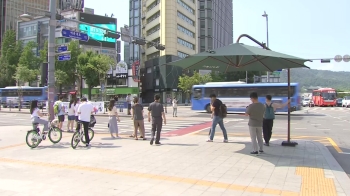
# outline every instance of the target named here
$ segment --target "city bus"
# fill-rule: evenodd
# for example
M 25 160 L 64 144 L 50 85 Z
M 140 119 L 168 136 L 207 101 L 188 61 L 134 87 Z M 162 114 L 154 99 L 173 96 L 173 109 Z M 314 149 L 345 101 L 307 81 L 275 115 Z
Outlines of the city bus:
M 46 87 L 40 87 L 20 86 L 22 87 L 16 86 L 9 86 L 11 87 L 0 88 L 1 96 L 0 94 L 1 103 L 3 107 L 18 107 L 20 98 L 18 93 L 22 92 L 21 100 L 22 102 L 22 106 L 24 107 L 28 107 L 31 100 L 39 100 L 37 101 L 41 104 L 45 104 L 48 98 L 48 91 L 47 93 L 48 88 Z
M 312 98 L 315 105 L 316 106 L 325 107 L 323 106 L 328 106 L 335 107 L 337 103 L 337 94 L 335 89 L 331 88 L 321 88 L 317 90 L 314 90 L 313 93 Z
M 201 85 L 194 85 L 192 88 L 191 102 L 192 104 L 192 110 L 204 111 L 210 112 L 210 94 L 215 94 L 227 107 L 228 112 L 245 112 L 248 105 L 251 104 L 250 95 L 251 92 L 257 92 L 259 97 L 258 101 L 265 104 L 265 95 L 272 95 L 272 102 L 279 103 L 283 103 L 287 102 L 288 98 L 288 83 L 264 83 L 248 84 L 240 82 L 216 82 L 214 83 L 208 83 Z M 298 83 L 290 83 L 291 89 L 290 94 L 292 111 L 296 111 L 301 109 L 300 87 L 299 87 Z M 287 106 L 279 109 L 275 112 L 285 112 L 289 111 Z

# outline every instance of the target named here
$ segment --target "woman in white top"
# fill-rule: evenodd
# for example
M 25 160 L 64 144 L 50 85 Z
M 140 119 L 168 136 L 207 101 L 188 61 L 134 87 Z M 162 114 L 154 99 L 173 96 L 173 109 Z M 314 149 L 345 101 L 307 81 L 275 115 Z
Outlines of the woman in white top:
M 48 131 L 48 122 L 49 121 L 39 118 L 44 116 L 40 111 L 38 107 L 38 102 L 37 100 L 33 100 L 31 103 L 30 107 L 31 119 L 31 120 L 33 124 L 36 123 L 43 125 L 44 125 L 43 130 L 43 132 Z
M 80 130 L 80 124 L 78 124 L 79 119 L 78 115 L 79 117 L 78 111 L 78 107 L 79 109 L 80 102 L 79 98 L 76 98 L 74 104 L 75 122 L 76 120 L 76 131 Z
M 75 113 L 74 100 L 72 99 L 69 104 L 68 107 L 68 119 L 67 128 L 68 132 L 73 132 L 73 127 L 75 120 Z
M 111 134 L 112 138 L 114 138 L 113 133 L 116 133 L 116 137 L 118 138 L 118 122 L 120 122 L 119 116 L 118 115 L 117 108 L 115 106 L 115 100 L 111 98 L 108 109 L 109 121 L 109 130 Z
M 172 102 L 173 108 L 173 117 L 177 117 L 177 107 L 178 101 L 176 97 L 175 96 Z

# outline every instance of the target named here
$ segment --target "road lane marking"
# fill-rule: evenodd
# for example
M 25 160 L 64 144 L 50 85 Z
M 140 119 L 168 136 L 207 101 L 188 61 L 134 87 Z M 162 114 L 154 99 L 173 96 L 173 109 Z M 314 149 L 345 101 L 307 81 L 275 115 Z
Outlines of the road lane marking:
M 335 150 L 339 153 L 343 153 L 343 152 L 335 142 L 332 138 L 327 137 L 327 138 Z

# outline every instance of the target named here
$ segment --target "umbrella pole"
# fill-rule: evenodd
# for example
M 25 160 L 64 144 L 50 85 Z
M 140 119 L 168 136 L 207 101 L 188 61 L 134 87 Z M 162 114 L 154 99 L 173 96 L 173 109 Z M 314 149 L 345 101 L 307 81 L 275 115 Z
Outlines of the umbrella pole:
M 290 139 L 290 127 L 291 123 L 290 120 L 291 122 L 290 115 L 290 109 L 291 111 L 290 103 L 288 103 L 288 117 L 287 134 L 287 141 L 283 141 L 282 144 L 282 146 L 287 146 L 294 147 L 298 144 L 295 142 L 291 142 Z M 291 91 L 290 86 L 290 69 L 288 69 L 288 100 L 290 100 L 290 89 Z

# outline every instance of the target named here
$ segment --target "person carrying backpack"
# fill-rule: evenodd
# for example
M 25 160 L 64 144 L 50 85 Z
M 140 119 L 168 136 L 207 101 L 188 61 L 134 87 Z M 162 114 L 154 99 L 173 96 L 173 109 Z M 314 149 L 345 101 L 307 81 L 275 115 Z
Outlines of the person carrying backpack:
M 55 115 L 59 116 L 58 117 L 58 122 L 59 120 L 58 127 L 58 128 L 62 130 L 63 123 L 65 119 L 65 109 L 63 104 L 63 100 L 64 98 L 61 94 L 59 97 L 59 100 L 54 103 L 54 111 Z
M 221 100 L 217 99 L 215 94 L 210 94 L 211 102 L 212 120 L 212 127 L 211 125 L 209 140 L 208 138 L 207 142 L 213 142 L 213 137 L 214 139 L 216 125 L 219 124 L 220 127 L 223 133 L 224 138 L 223 142 L 226 143 L 228 142 L 227 132 L 225 127 L 224 124 L 223 120 L 227 115 L 227 108 L 225 104 L 223 104 Z
M 272 96 L 270 95 L 266 95 L 265 108 L 266 108 L 265 110 L 263 122 L 263 136 L 265 141 L 265 145 L 268 146 L 269 146 L 269 142 L 271 138 L 272 134 L 273 123 L 275 118 L 275 113 L 276 109 L 286 107 L 290 101 L 289 99 L 285 104 L 273 103 L 272 102 Z

